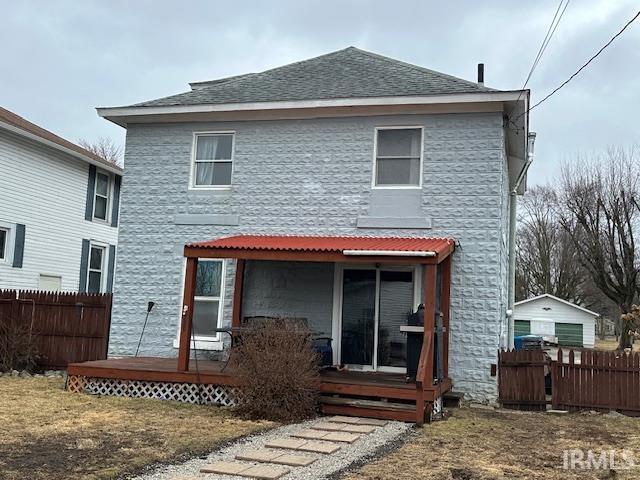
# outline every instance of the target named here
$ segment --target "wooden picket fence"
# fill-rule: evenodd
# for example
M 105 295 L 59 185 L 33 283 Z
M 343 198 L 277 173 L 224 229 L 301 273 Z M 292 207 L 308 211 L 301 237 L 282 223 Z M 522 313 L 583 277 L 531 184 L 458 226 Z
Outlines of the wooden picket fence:
M 636 414 L 640 413 L 640 353 L 632 353 L 628 354 L 621 352 L 584 350 L 576 354 L 573 349 L 568 351 L 568 359 L 563 351 L 559 349 L 556 361 L 552 362 L 552 404 L 555 409 L 571 409 L 580 408 L 601 410 L 617 410 L 625 413 Z
M 106 359 L 107 353 L 112 301 L 112 294 L 96 294 L 32 291 L 0 290 L 0 322 L 14 321 L 27 325 L 33 337 L 39 357 L 39 365 L 45 368 L 65 368 L 69 363 L 93 360 Z
M 545 383 L 545 368 L 547 364 L 543 350 L 514 350 L 510 351 L 499 351 L 499 358 L 498 380 L 499 388 L 499 400 L 502 405 L 508 408 L 515 408 L 525 410 L 544 410 L 546 406 Z
M 556 409 L 575 409 L 616 410 L 629 415 L 640 415 L 640 353 L 626 353 L 609 351 L 573 350 L 564 351 L 559 349 L 555 360 L 545 356 L 541 350 L 499 351 L 499 400 L 505 407 L 525 409 L 542 409 L 546 408 L 545 383 L 545 373 L 550 372 L 551 384 L 551 406 Z

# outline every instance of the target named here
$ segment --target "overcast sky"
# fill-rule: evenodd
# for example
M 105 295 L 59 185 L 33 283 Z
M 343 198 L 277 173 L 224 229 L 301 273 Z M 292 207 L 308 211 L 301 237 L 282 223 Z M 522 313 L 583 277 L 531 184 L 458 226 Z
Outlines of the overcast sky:
M 498 89 L 520 89 L 558 4 L 557 0 L 460 2 L 315 0 L 206 2 L 188 1 L 28 1 L 0 0 L 0 43 L 3 47 L 0 80 L 0 105 L 72 141 L 108 136 L 123 145 L 124 130 L 96 116 L 94 107 L 125 105 L 188 90 L 188 82 L 258 71 L 341 49 L 351 45 L 474 81 L 478 62 L 486 63 L 485 84 Z M 609 146 L 640 143 L 638 112 L 640 105 L 640 20 L 634 24 L 574 81 L 530 114 L 532 129 L 538 132 L 535 163 L 530 172 L 529 183 L 542 183 L 558 174 L 560 161 Z M 632 0 L 572 0 L 529 85 L 534 103 L 574 72 L 636 13 L 640 2 Z

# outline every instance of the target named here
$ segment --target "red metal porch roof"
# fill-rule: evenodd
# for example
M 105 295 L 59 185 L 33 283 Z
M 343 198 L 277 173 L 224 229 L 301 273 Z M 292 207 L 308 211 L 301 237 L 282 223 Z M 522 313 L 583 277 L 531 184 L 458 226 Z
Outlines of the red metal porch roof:
M 186 249 L 225 251 L 284 252 L 338 254 L 342 255 L 346 252 L 379 252 L 370 254 L 381 256 L 384 252 L 388 256 L 403 256 L 409 253 L 426 253 L 441 260 L 450 254 L 455 247 L 455 240 L 449 238 L 427 237 L 371 237 L 349 236 L 303 236 L 281 235 L 239 235 L 207 241 L 187 244 Z

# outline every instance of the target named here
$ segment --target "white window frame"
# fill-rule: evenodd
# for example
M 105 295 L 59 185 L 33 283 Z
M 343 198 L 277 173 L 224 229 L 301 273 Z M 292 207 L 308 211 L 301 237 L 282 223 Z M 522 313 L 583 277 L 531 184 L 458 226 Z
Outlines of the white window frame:
M 210 261 L 221 262 L 221 267 L 220 292 L 219 297 L 210 297 L 194 296 L 194 305 L 197 300 L 208 301 L 219 301 L 218 318 L 218 322 L 215 328 L 219 328 L 223 319 L 225 292 L 226 271 L 227 263 L 225 259 L 205 258 L 199 258 L 198 263 Z M 199 350 L 223 350 L 223 343 L 221 335 L 218 331 L 215 335 L 208 336 L 202 335 L 193 335 L 193 339 L 189 339 L 191 348 Z M 173 344 L 174 348 L 179 348 L 180 336 L 180 329 L 182 310 L 182 305 L 180 305 L 179 317 L 177 334 Z M 186 258 L 183 264 L 183 279 L 180 298 L 184 297 L 184 283 L 186 275 Z
M 209 131 L 193 132 L 190 173 L 189 182 L 189 190 L 230 190 L 232 186 L 235 167 L 235 141 L 236 131 L 230 130 L 226 131 L 220 130 L 222 131 Z M 196 160 L 197 154 L 197 141 L 199 136 L 215 136 L 218 135 L 230 135 L 232 138 L 231 155 L 231 159 L 207 160 Z M 231 162 L 231 183 L 228 185 L 196 185 L 196 163 L 228 163 Z
M 100 242 L 90 241 L 89 248 L 89 253 L 87 259 L 87 271 L 85 289 L 86 292 L 89 292 L 89 288 L 90 272 L 94 272 L 99 271 L 91 268 L 91 252 L 93 248 L 99 248 L 103 250 L 103 253 L 101 261 L 101 268 L 100 272 L 101 276 L 100 281 L 100 288 L 98 293 L 105 293 L 106 281 L 106 277 L 107 273 L 105 268 L 108 264 L 108 255 L 109 249 L 107 244 Z
M 93 206 L 92 219 L 97 222 L 110 223 L 111 219 L 111 206 L 112 202 L 113 182 L 113 178 L 111 174 L 105 171 L 100 170 L 96 170 L 96 175 L 94 181 Z M 108 178 L 106 204 L 105 219 L 100 218 L 96 216 L 96 199 L 98 196 L 105 199 L 105 196 L 97 192 L 98 178 L 99 175 L 103 175 Z
M 424 145 L 424 126 L 418 125 L 397 125 L 393 126 L 379 126 L 375 127 L 374 134 L 373 162 L 372 189 L 421 189 L 423 182 Z M 415 130 L 420 129 L 420 148 L 419 171 L 419 181 L 418 185 L 377 185 L 377 164 L 378 136 L 378 132 L 384 130 L 407 130 L 410 129 Z M 395 156 L 389 158 L 404 158 Z M 415 157 L 406 157 L 408 159 Z
M 15 228 L 15 224 L 0 221 L 0 230 L 4 231 L 6 232 L 4 256 L 3 258 L 0 258 L 0 265 L 7 265 L 12 266 L 13 259 Z

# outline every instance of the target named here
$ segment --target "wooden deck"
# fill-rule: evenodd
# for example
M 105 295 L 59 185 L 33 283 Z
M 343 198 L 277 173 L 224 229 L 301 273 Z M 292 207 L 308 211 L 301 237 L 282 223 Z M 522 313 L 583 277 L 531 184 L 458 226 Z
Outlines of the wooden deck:
M 353 415 L 421 423 L 424 417 L 422 410 L 418 410 L 418 405 L 427 404 L 429 412 L 435 400 L 451 389 L 451 381 L 448 377 L 438 385 L 427 385 L 420 392 L 415 383 L 406 383 L 404 375 L 400 374 L 347 371 L 321 371 L 319 388 L 321 412 L 328 414 Z M 222 362 L 206 360 L 191 361 L 187 372 L 179 371 L 177 358 L 128 357 L 69 364 L 67 373 L 76 385 L 80 378 L 111 379 L 126 381 L 137 381 L 212 385 L 225 387 L 237 385 L 232 366 Z
M 142 357 L 124 357 L 70 364 L 67 369 L 68 375 L 76 375 L 89 377 L 106 378 L 125 380 L 133 380 L 167 382 L 212 384 L 223 385 L 235 385 L 230 366 L 223 369 L 226 363 L 206 360 L 198 360 L 196 369 L 196 362 L 192 361 L 188 372 L 178 372 L 178 358 Z

